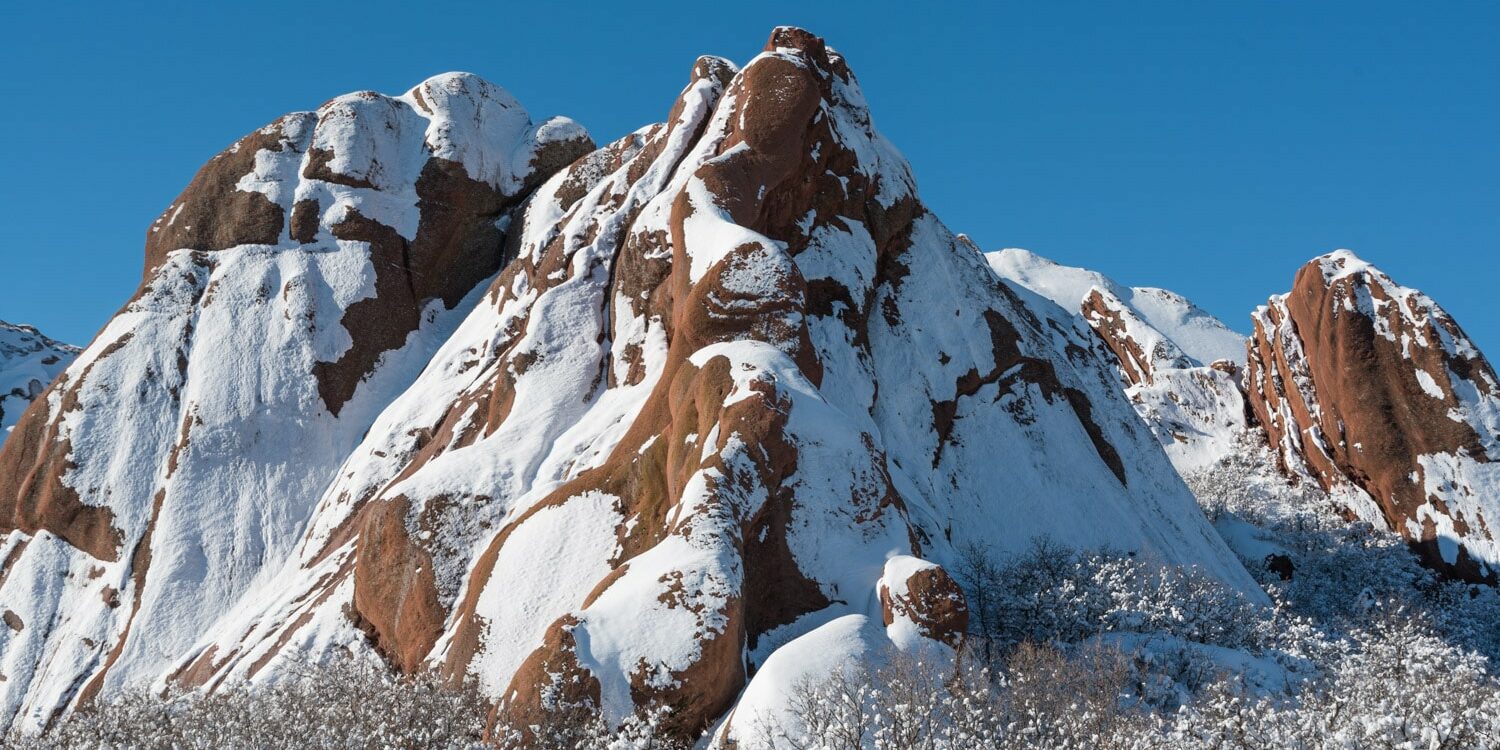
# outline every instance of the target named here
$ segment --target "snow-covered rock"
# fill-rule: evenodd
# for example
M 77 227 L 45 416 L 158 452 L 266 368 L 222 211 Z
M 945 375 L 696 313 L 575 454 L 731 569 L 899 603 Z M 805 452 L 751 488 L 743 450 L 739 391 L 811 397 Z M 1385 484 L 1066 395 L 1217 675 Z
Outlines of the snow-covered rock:
M 1239 436 L 1251 427 L 1241 381 L 1247 340 L 1180 295 L 1158 288 L 1127 288 L 1094 271 L 1062 265 L 1025 250 L 1007 249 L 986 254 L 991 267 L 1004 279 L 1047 297 L 1067 309 L 1077 312 L 1116 357 L 1126 393 L 1180 472 L 1188 473 L 1210 466 L 1232 451 Z
M 702 57 L 666 119 L 574 160 L 584 136 L 567 123 L 535 127 L 504 93 L 470 77 L 442 76 L 397 99 L 362 93 L 278 122 L 204 168 L 217 211 L 188 195 L 162 216 L 148 251 L 148 284 L 20 427 L 0 466 L 40 467 L 41 484 L 0 479 L 0 499 L 10 511 L 0 604 L 33 625 L 1 634 L 4 707 L 24 725 L 130 683 L 217 690 L 268 679 L 344 651 L 469 678 L 519 716 L 575 701 L 596 704 L 614 721 L 648 704 L 671 705 L 674 728 L 695 732 L 727 714 L 741 695 L 768 716 L 786 696 L 773 681 L 809 667 L 797 655 L 853 635 L 819 663 L 916 648 L 953 652 L 968 610 L 947 569 L 969 544 L 1019 552 L 1041 535 L 1074 548 L 1110 547 L 1162 565 L 1193 566 L 1256 598 L 1263 595 L 1211 526 L 1120 389 L 1115 358 L 1075 312 L 997 278 L 974 247 L 951 233 L 920 201 L 907 163 L 879 133 L 843 57 L 803 30 L 781 27 L 746 67 Z M 721 724 L 726 740 L 747 725 Z
M 1423 292 L 1401 286 L 1346 249 L 1316 258 L 1298 272 L 1291 293 L 1274 297 L 1254 314 L 1255 329 L 1247 371 L 1250 402 L 1289 475 L 1314 478 L 1352 513 L 1402 534 L 1430 567 L 1468 579 L 1494 581 L 1500 573 L 1500 541 L 1494 536 L 1500 515 L 1500 395 L 1495 371 L 1450 315 Z
M 22 413 L 73 360 L 80 350 L 76 347 L 61 343 L 44 336 L 34 327 L 0 321 L 0 441 L 3 441 L 19 420 Z
M 430 79 L 398 98 L 365 92 L 335 98 L 315 112 L 290 114 L 245 137 L 210 161 L 148 231 L 144 278 L 138 292 L 22 419 L 0 452 L 0 589 L 0 722 L 34 728 L 101 693 L 156 679 L 243 597 L 255 601 L 304 533 L 314 504 L 380 410 L 412 381 L 502 263 L 502 229 L 509 211 L 539 182 L 593 146 L 580 127 L 562 119 L 537 126 L 507 92 L 471 75 L 449 74 Z
M 474 680 L 514 711 L 538 711 L 549 700 L 597 702 L 615 720 L 647 702 L 671 704 L 682 727 L 700 728 L 732 707 L 746 680 L 781 645 L 852 616 L 878 634 L 870 649 L 949 641 L 963 610 L 940 567 L 969 542 L 1017 551 L 1042 534 L 1076 546 L 1112 545 L 1173 564 L 1198 565 L 1245 591 L 1254 588 L 1120 393 L 1108 355 L 1070 315 L 1038 296 L 998 283 L 980 254 L 954 236 L 920 203 L 905 160 L 878 134 L 843 58 L 807 32 L 779 28 L 763 53 L 742 69 L 716 57 L 700 59 L 665 123 L 643 128 L 572 165 L 539 188 L 513 226 L 514 260 L 411 388 L 384 411 L 321 499 L 296 557 L 261 600 L 226 619 L 182 658 L 176 682 L 212 686 L 272 674 L 284 662 L 366 645 L 408 669 L 429 663 Z M 902 578 L 890 572 L 893 558 L 912 569 Z

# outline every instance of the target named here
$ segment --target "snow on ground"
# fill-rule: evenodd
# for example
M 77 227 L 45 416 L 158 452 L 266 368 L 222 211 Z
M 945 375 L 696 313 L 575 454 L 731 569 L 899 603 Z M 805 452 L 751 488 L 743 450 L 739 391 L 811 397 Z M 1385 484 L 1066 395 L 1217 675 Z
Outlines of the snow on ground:
M 1246 359 L 1246 339 L 1180 295 L 1158 288 L 1127 288 L 1094 271 L 1061 265 L 1022 249 L 1007 249 L 985 254 L 988 263 L 1000 277 L 1053 300 L 1067 310 L 1078 313 L 1083 302 L 1094 294 L 1110 312 L 1110 320 L 1087 320 L 1102 333 L 1128 339 L 1141 353 L 1145 361 L 1120 360 L 1124 391 L 1179 471 L 1188 472 L 1207 467 L 1223 457 L 1247 428 L 1246 401 L 1235 367 L 1209 367 L 1216 362 L 1229 362 L 1242 367 Z
M 0 442 L 14 426 L 27 406 L 69 365 L 79 352 L 78 348 L 55 341 L 43 335 L 33 327 L 0 321 Z

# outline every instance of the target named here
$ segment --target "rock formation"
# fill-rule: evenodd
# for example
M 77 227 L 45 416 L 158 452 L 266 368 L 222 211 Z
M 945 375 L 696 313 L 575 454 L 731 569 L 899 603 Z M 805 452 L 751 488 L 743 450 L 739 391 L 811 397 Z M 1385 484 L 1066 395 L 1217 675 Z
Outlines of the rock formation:
M 22 413 L 73 360 L 79 354 L 80 349 L 49 339 L 32 326 L 12 324 L 0 320 L 0 441 L 3 441 L 19 420 Z
M 349 650 L 475 682 L 505 712 L 525 715 L 585 702 L 617 720 L 646 705 L 671 704 L 675 728 L 694 733 L 724 716 L 723 737 L 751 731 L 798 672 L 903 648 L 952 654 L 967 623 L 964 599 L 945 569 L 968 544 L 1019 551 L 1041 534 L 1073 547 L 1109 546 L 1173 565 L 1193 565 L 1257 597 L 1255 585 L 1215 533 L 1120 389 L 1113 354 L 1073 312 L 996 277 L 979 251 L 951 233 L 920 201 L 907 163 L 877 131 L 846 60 L 808 32 L 782 27 L 747 66 L 701 57 L 665 119 L 595 150 L 570 122 L 534 125 L 504 92 L 469 76 L 439 76 L 397 99 L 359 93 L 282 120 L 215 158 L 151 230 L 143 290 L 27 417 L 0 457 L 0 509 L 6 518 L 0 603 L 26 624 L 0 633 L 6 716 L 26 726 L 129 684 L 225 691 Z
M 1310 477 L 1341 499 L 1352 514 L 1392 528 L 1407 539 L 1430 567 L 1470 580 L 1495 582 L 1500 566 L 1500 545 L 1495 536 L 1500 518 L 1500 394 L 1494 370 L 1449 314 L 1422 292 L 1401 286 L 1348 251 L 1338 251 L 1312 260 L 1297 273 L 1291 293 L 1274 297 L 1256 312 L 1247 373 L 1251 404 L 1286 470 L 1294 476 Z
M 1233 449 L 1237 437 L 1252 427 L 1241 383 L 1246 339 L 1180 295 L 1158 288 L 1127 288 L 1094 271 L 1061 265 L 1024 250 L 1008 249 L 987 254 L 991 266 L 1003 278 L 1048 297 L 1070 311 L 1076 311 L 1109 350 L 1119 367 L 1123 388 L 1134 407 L 1149 426 L 1178 470 L 1185 473 L 1209 467 Z
M 510 210 L 551 173 L 593 147 L 580 127 L 563 119 L 536 125 L 506 92 L 473 76 L 453 74 L 432 78 L 397 99 L 365 91 L 333 99 L 314 112 L 291 114 L 248 135 L 208 162 L 147 232 L 144 277 L 136 294 L 18 424 L 0 453 L 0 605 L 12 626 L 0 630 L 0 722 L 35 727 L 107 690 L 154 679 L 242 599 L 250 598 L 292 552 L 318 497 L 381 408 L 408 385 L 477 297 L 469 293 L 503 266 L 502 233 Z

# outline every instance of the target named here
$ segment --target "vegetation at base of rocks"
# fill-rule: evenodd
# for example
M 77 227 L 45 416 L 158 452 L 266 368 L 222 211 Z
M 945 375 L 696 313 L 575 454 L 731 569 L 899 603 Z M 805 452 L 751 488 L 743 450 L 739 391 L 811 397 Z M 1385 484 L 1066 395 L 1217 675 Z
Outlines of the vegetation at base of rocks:
M 0 739 L 0 746 L 12 750 L 475 750 L 523 746 L 540 750 L 687 750 L 660 730 L 667 712 L 658 710 L 631 717 L 620 726 L 611 726 L 594 710 L 555 711 L 544 726 L 487 725 L 494 705 L 473 689 L 453 687 L 435 674 L 400 676 L 378 662 L 336 659 L 324 665 L 292 667 L 288 678 L 274 683 L 163 697 L 143 692 L 128 693 L 118 701 L 95 705 L 72 714 L 38 737 L 16 733 Z
M 1274 477 L 1265 448 L 1248 443 L 1237 455 L 1188 479 L 1208 515 L 1237 549 L 1268 553 L 1243 559 L 1271 601 L 1263 604 L 1198 572 L 1108 550 L 1075 551 L 1039 538 L 1023 553 L 1004 556 L 979 548 L 967 549 L 951 572 L 968 597 L 971 631 L 956 668 L 889 653 L 878 666 L 854 666 L 794 687 L 780 720 L 755 728 L 759 746 L 742 741 L 735 750 L 1083 750 L 1500 750 L 1500 686 L 1494 661 L 1500 653 L 1500 598 L 1493 589 L 1443 580 L 1420 566 L 1399 537 L 1338 516 L 1334 501 L 1314 486 L 1289 486 Z M 474 691 L 450 688 L 433 676 L 399 677 L 377 664 L 350 660 L 297 671 L 279 683 L 165 698 L 140 694 L 78 712 L 41 737 L 11 737 L 5 746 L 29 750 L 193 750 L 213 748 L 425 748 L 532 747 L 544 750 L 684 750 L 694 744 L 672 736 L 669 711 L 651 709 L 615 727 L 590 706 L 554 706 L 544 715 L 489 724 L 493 706 Z
M 1346 520 L 1336 501 L 1310 481 L 1291 486 L 1278 476 L 1266 447 L 1248 439 L 1231 458 L 1186 478 L 1212 521 L 1235 545 L 1271 603 L 1259 604 L 1204 575 L 1109 551 L 1079 552 L 1039 539 L 1023 553 L 1005 556 L 970 548 L 952 571 L 969 599 L 971 634 L 956 676 L 942 682 L 897 656 L 884 666 L 846 671 L 796 688 L 792 716 L 767 730 L 765 747 L 801 750 L 1113 749 L 1144 750 L 1500 750 L 1500 598 L 1494 589 L 1444 579 L 1422 567 L 1400 537 L 1366 523 Z M 920 715 L 924 732 L 908 731 Z
M 1284 613 L 1309 621 L 1325 632 L 1342 633 L 1365 626 L 1384 612 L 1400 610 L 1422 619 L 1444 642 L 1485 655 L 1493 662 L 1500 662 L 1500 593 L 1495 588 L 1445 578 L 1422 566 L 1400 536 L 1366 522 L 1346 520 L 1346 511 L 1310 479 L 1291 486 L 1281 476 L 1263 442 L 1246 433 L 1234 453 L 1212 468 L 1184 477 L 1215 525 L 1254 529 L 1290 565 L 1277 573 L 1265 557 L 1243 559 L 1248 569 Z
M 971 662 L 947 681 L 932 677 L 935 671 L 897 658 L 876 669 L 850 668 L 827 679 L 801 684 L 792 697 L 793 717 L 767 731 L 762 747 L 795 750 L 1288 750 L 1493 750 L 1500 746 L 1500 689 L 1482 657 L 1452 649 L 1414 624 L 1393 621 L 1359 634 L 1350 653 L 1293 693 L 1263 695 L 1227 672 L 1194 693 L 1193 699 L 1174 710 L 1162 710 L 1139 700 L 1142 671 L 1134 656 L 1106 646 L 1067 649 L 1022 643 L 996 672 Z

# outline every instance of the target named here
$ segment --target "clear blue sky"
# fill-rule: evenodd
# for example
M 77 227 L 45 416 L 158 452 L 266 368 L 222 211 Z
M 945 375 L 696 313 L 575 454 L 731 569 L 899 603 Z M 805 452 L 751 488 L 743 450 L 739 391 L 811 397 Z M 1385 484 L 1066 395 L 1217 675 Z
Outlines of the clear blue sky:
M 1494 357 L 1500 348 L 1500 3 L 1165 2 L 997 3 L 986 9 L 931 3 L 683 3 L 651 10 L 639 3 L 425 3 L 367 2 L 182 3 L 179 10 L 134 8 L 135 3 L 23 3 L 7 8 L 0 33 L 0 207 L 6 232 L 0 256 L 0 319 L 34 323 L 58 338 L 85 343 L 128 296 L 139 280 L 144 230 L 204 161 L 241 135 L 289 111 L 311 109 L 336 94 L 367 88 L 397 94 L 434 72 L 473 71 L 511 90 L 535 115 L 566 114 L 584 123 L 601 142 L 663 117 L 699 53 L 713 53 L 742 62 L 754 55 L 774 24 L 806 25 L 846 54 L 864 87 L 879 127 L 912 161 L 924 199 L 950 226 L 990 249 L 1014 245 L 1105 272 L 1123 283 L 1175 288 L 1243 331 L 1249 311 L 1269 294 L 1286 290 L 1298 265 L 1320 252 L 1349 246 L 1405 283 L 1433 293 Z

